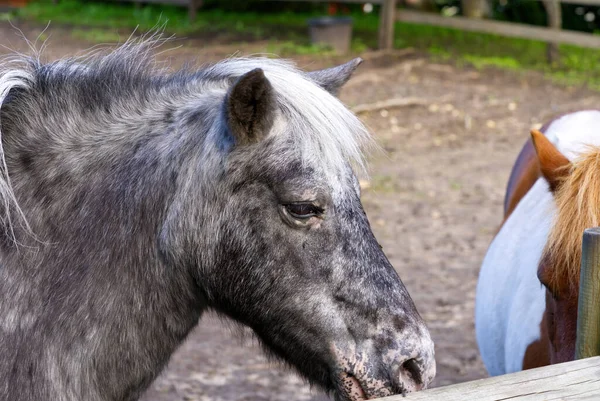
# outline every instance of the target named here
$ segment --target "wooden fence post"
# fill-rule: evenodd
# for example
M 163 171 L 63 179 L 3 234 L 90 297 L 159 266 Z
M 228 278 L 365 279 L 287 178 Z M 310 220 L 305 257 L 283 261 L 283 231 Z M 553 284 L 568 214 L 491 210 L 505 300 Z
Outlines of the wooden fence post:
M 396 0 L 382 0 L 380 11 L 379 26 L 379 49 L 387 50 L 393 48 L 394 34 L 394 25 L 396 18 Z
M 189 19 L 191 22 L 195 21 L 197 13 L 197 11 L 202 5 L 203 1 L 201 0 L 189 0 L 188 11 L 189 15 Z
M 542 0 L 542 3 L 546 11 L 547 15 L 547 23 L 548 27 L 555 30 L 560 31 L 562 27 L 562 18 L 561 5 L 560 0 Z M 559 61 L 559 53 L 558 44 L 554 42 L 549 42 L 547 45 L 547 59 L 549 63 L 554 63 Z
M 583 237 L 579 296 L 578 309 L 576 351 L 576 358 L 581 359 L 600 355 L 600 227 L 585 229 Z

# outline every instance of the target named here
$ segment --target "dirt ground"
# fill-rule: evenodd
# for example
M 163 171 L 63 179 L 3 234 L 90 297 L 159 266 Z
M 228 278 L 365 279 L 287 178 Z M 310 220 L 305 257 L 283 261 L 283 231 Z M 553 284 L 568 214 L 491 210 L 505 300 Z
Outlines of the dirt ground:
M 369 187 L 364 191 L 363 200 L 374 230 L 387 255 L 398 271 L 430 329 L 435 342 L 438 374 L 434 386 L 466 381 L 486 376 L 476 345 L 473 320 L 475 288 L 479 267 L 486 249 L 501 220 L 504 191 L 511 166 L 530 129 L 561 113 L 595 107 L 600 103 L 600 94 L 579 88 L 569 88 L 553 85 L 535 73 L 512 73 L 495 70 L 480 71 L 434 62 L 419 52 L 403 51 L 386 55 L 371 53 L 364 54 L 366 61 L 342 92 L 341 98 L 349 107 L 391 99 L 409 99 L 409 105 L 359 114 L 384 150 L 371 158 Z M 173 357 L 170 364 L 144 397 L 143 401 L 256 400 L 326 400 L 325 396 L 312 389 L 294 374 L 267 360 L 249 335 L 243 336 L 213 316 L 205 316 L 198 327 Z M 187 61 L 204 62 L 217 60 L 238 52 L 243 55 L 264 52 L 267 43 L 225 44 L 218 40 L 189 39 L 172 42 L 177 49 L 161 54 L 160 58 L 175 66 Z M 67 28 L 53 27 L 45 54 L 48 59 L 74 54 L 89 48 L 92 44 L 71 39 Z M 0 44 L 23 51 L 23 43 L 10 25 L 0 22 Z M 305 56 L 296 60 L 304 69 L 314 69 L 340 62 L 349 57 L 327 58 Z M 22 27 L 28 38 L 35 38 L 40 28 Z

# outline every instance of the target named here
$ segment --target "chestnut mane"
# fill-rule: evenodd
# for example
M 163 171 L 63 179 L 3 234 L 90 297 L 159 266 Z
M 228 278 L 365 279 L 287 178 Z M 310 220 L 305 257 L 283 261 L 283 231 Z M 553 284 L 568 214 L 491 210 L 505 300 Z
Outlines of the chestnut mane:
M 557 208 L 557 213 L 542 257 L 550 261 L 553 266 L 551 270 L 550 283 L 557 286 L 569 285 L 573 288 L 578 288 L 582 250 L 582 237 L 585 229 L 600 225 L 600 147 L 589 147 L 587 151 L 578 156 L 569 166 L 565 167 L 570 169 L 569 173 L 563 178 L 554 195 Z

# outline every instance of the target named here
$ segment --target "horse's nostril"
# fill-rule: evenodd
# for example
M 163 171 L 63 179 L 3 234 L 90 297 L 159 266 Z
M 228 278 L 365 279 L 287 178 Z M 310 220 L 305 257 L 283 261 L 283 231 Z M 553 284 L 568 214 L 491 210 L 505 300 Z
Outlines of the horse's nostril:
M 402 388 L 402 393 L 409 392 L 420 391 L 425 387 L 423 381 L 423 366 L 415 358 L 411 358 L 403 363 L 400 368 L 399 376 L 400 380 L 400 384 Z
M 420 368 L 416 360 L 417 359 L 412 358 L 404 362 L 402 365 L 403 370 L 408 374 L 417 385 L 422 385 L 421 369 Z

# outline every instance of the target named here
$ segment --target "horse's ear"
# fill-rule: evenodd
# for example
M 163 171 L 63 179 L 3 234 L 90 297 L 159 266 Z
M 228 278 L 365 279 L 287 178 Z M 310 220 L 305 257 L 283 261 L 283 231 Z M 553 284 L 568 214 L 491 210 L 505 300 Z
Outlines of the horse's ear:
M 257 68 L 240 77 L 228 92 L 225 102 L 226 119 L 230 130 L 235 140 L 236 144 L 241 145 L 250 144 L 258 142 L 267 135 L 273 123 L 275 104 L 275 98 L 274 91 L 269 81 L 264 74 L 263 69 Z
M 532 130 L 531 133 L 532 142 L 536 151 L 541 173 L 548 183 L 550 187 L 551 191 L 555 191 L 563 180 L 569 173 L 570 162 L 550 141 L 544 134 L 537 130 Z
M 316 83 L 324 89 L 334 95 L 337 95 L 342 86 L 348 81 L 353 73 L 363 60 L 360 58 L 356 58 L 348 62 L 339 66 L 307 73 L 308 76 Z

